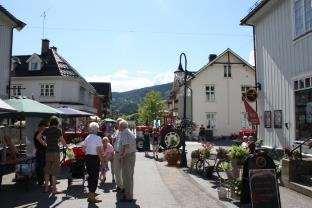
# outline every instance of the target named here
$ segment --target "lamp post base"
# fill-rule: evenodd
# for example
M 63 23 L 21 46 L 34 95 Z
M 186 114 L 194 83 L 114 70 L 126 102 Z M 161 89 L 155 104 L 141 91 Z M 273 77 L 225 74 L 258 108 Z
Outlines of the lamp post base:
M 185 146 L 184 144 L 181 155 L 180 167 L 185 168 L 187 167 L 187 160 L 185 148 Z

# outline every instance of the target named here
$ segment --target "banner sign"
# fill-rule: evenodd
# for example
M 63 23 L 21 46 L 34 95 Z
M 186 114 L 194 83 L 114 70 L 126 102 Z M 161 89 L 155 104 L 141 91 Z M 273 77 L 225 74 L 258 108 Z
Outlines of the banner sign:
M 260 121 L 257 113 L 247 101 L 248 100 L 244 99 L 244 104 L 248 117 L 248 121 L 253 125 L 259 125 L 260 123 Z
M 279 189 L 276 177 L 275 170 L 273 169 L 252 169 L 250 170 L 249 171 L 249 179 L 250 191 L 252 208 L 281 208 L 280 201 Z

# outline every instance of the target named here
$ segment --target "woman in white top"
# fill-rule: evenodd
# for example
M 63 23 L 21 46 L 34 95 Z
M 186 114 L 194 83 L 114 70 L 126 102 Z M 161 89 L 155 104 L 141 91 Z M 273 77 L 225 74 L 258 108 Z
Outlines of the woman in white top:
M 96 194 L 95 193 L 98 183 L 100 166 L 101 154 L 103 146 L 101 137 L 97 135 L 98 131 L 99 131 L 99 127 L 98 123 L 94 122 L 91 122 L 89 126 L 89 130 L 90 134 L 86 137 L 83 143 L 86 155 L 86 167 L 88 175 L 88 187 L 89 191 L 88 202 L 93 203 L 97 203 L 102 201 L 95 198 Z

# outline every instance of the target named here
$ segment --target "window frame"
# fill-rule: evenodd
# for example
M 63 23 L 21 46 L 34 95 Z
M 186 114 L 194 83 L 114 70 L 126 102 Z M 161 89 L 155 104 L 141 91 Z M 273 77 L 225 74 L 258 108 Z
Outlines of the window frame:
M 12 90 L 11 88 L 12 92 L 12 96 L 17 97 L 18 96 L 22 96 L 22 84 L 15 84 L 11 86 Z
M 217 128 L 217 124 L 216 126 L 217 121 L 216 116 L 217 118 L 217 113 L 215 112 L 206 112 L 205 114 L 206 116 L 207 130 L 216 130 Z M 208 127 L 209 125 L 209 129 Z M 213 123 L 210 123 L 211 122 Z
M 307 25 L 307 18 L 306 16 L 309 11 L 311 14 L 311 25 L 312 23 L 312 0 L 309 0 L 311 4 L 310 9 L 307 13 L 306 2 L 307 0 L 293 0 L 292 11 L 293 29 L 293 39 L 294 41 L 312 32 L 312 24 L 311 26 L 308 30 Z M 299 1 L 302 9 L 302 18 L 301 16 L 302 22 L 302 28 L 303 26 L 301 33 L 297 32 L 296 15 L 296 10 L 297 12 L 296 5 Z
M 232 69 L 231 65 L 224 65 L 224 76 L 223 74 L 224 78 L 232 78 Z
M 53 83 L 40 83 L 40 97 L 55 97 L 55 84 Z
M 216 89 L 215 84 L 206 84 L 205 87 L 205 91 L 206 101 L 209 102 L 215 102 L 216 98 Z M 213 91 L 212 89 L 213 86 Z M 207 89 L 208 87 L 208 91 Z

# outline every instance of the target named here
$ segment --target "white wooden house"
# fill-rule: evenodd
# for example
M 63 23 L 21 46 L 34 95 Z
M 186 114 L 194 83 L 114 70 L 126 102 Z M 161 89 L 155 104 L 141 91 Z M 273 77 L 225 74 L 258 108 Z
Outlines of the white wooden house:
M 49 40 L 45 39 L 42 42 L 42 49 L 41 54 L 24 55 L 14 56 L 13 61 L 14 68 L 11 79 L 11 96 L 25 96 L 54 107 L 68 106 L 75 109 L 89 112 L 96 113 L 96 109 L 94 107 L 94 98 L 96 95 L 96 91 L 93 86 L 89 83 L 70 65 L 68 61 L 59 54 L 56 47 L 49 47 Z
M 246 61 L 230 49 L 228 49 L 218 55 L 210 55 L 209 62 L 194 74 L 196 76 L 188 81 L 187 99 L 186 108 L 187 118 L 193 121 L 198 126 L 203 125 L 209 130 L 213 130 L 213 136 L 219 137 L 222 136 L 229 136 L 234 133 L 238 133 L 241 128 L 250 128 L 242 97 L 247 90 L 255 86 L 255 69 Z M 180 118 L 182 118 L 183 106 L 183 97 L 184 95 L 182 87 L 177 89 L 174 81 L 171 99 L 168 101 L 169 109 L 172 111 L 177 113 Z M 255 107 L 255 104 L 250 104 L 254 107 Z M 199 129 L 197 128 L 195 136 Z
M 293 145 L 295 140 L 303 140 L 312 135 L 312 54 L 312 0 L 264 0 L 256 4 L 247 16 L 240 21 L 242 25 L 252 26 L 254 30 L 255 48 L 255 55 L 257 74 L 257 81 L 261 84 L 262 88 L 259 92 L 258 107 L 258 114 L 262 117 L 258 137 L 264 139 L 264 145 L 270 147 L 275 147 L 280 148 Z
M 15 28 L 20 31 L 25 25 L 26 24 L 22 22 L 15 17 L 10 13 L 3 7 L 0 4 L 0 98 L 8 98 L 8 90 L 10 79 L 11 58 L 12 52 L 13 30 Z
M 234 133 L 238 133 L 241 128 L 250 127 L 247 120 L 247 116 L 242 98 L 244 92 L 255 85 L 255 69 L 246 61 L 230 49 L 229 48 L 199 70 L 189 84 L 192 91 L 192 120 L 199 125 L 203 124 L 208 129 L 213 130 L 213 136 L 229 136 Z

